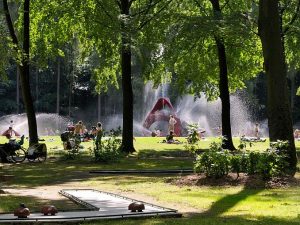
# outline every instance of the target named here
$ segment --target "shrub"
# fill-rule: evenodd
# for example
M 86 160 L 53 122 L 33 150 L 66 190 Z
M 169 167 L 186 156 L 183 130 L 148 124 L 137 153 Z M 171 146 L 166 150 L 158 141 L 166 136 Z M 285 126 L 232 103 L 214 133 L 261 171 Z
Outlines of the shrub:
M 268 179 L 272 177 L 284 175 L 287 167 L 288 165 L 286 154 L 278 151 L 277 149 L 272 149 L 272 148 L 261 154 L 260 155 L 257 166 L 258 172 L 258 173 L 262 175 L 264 179 Z
M 259 172 L 258 169 L 258 163 L 260 159 L 260 153 L 258 152 L 253 152 L 253 151 L 248 153 L 248 163 L 244 171 L 245 172 L 251 175 L 252 175 Z
M 188 132 L 187 141 L 190 144 L 196 144 L 199 140 L 198 128 L 199 128 L 198 124 L 188 124 L 187 127 Z
M 198 124 L 188 124 L 187 127 L 188 132 L 187 139 L 187 144 L 185 145 L 185 149 L 193 153 L 199 148 L 198 143 L 199 139 L 198 128 L 199 128 Z
M 102 141 L 100 145 L 99 149 L 94 148 L 93 152 L 95 161 L 102 162 L 108 162 L 119 161 L 122 156 L 122 154 L 120 150 L 121 143 L 122 141 L 120 137 L 119 137 L 121 133 L 121 129 L 119 127 L 117 130 L 113 130 L 113 128 L 109 133 L 108 138 L 103 140 Z
M 258 152 L 241 151 L 234 154 L 225 150 L 223 150 L 220 143 L 212 143 L 208 151 L 200 155 L 198 155 L 194 164 L 194 170 L 198 173 L 203 172 L 208 177 L 220 178 L 228 174 L 228 172 L 235 172 L 239 177 L 239 173 L 243 172 L 249 174 L 260 174 L 264 179 L 268 179 L 275 176 L 280 176 L 285 174 L 286 169 L 288 165 L 286 158 L 287 158 L 286 151 L 288 143 L 280 141 L 276 142 L 277 143 L 272 143 L 271 148 L 262 153 Z
M 195 172 L 200 173 L 198 172 L 203 172 L 205 173 L 207 177 L 219 178 L 224 176 L 228 174 L 230 161 L 229 153 L 227 150 L 223 151 L 220 143 L 212 143 L 210 147 L 209 151 L 205 152 L 202 154 L 197 156 L 194 167 Z
M 231 155 L 230 160 L 230 171 L 233 172 L 237 173 L 237 177 L 239 177 L 239 173 L 244 172 L 245 172 L 246 169 L 248 164 L 248 155 L 246 153 L 243 153 L 239 154 Z

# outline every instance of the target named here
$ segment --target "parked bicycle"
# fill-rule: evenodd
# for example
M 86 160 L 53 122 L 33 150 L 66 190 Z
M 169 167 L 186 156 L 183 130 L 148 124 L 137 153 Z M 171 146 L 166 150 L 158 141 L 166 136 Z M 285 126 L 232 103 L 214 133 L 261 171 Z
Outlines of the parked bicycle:
M 22 162 L 25 160 L 26 156 L 26 151 L 22 146 L 24 142 L 24 136 L 23 134 L 20 141 L 16 142 L 16 140 L 14 139 L 9 140 L 9 142 L 4 144 L 0 144 L 0 154 L 1 162 Z
M 47 156 L 47 149 L 46 144 L 42 143 L 43 144 L 35 144 L 29 147 L 27 152 L 26 156 L 29 162 L 34 162 L 32 161 L 38 160 L 40 162 L 44 162 L 46 160 Z

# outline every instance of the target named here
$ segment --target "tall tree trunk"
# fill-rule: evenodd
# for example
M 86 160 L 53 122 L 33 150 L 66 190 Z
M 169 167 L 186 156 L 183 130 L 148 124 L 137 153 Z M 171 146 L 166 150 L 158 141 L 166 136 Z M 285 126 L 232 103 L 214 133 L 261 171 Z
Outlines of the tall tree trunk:
M 74 66 L 71 67 L 73 67 L 72 70 L 70 79 L 69 88 L 68 104 L 68 113 L 70 119 L 71 117 L 71 112 L 72 100 L 73 90 L 74 74 Z
M 56 110 L 57 115 L 61 114 L 60 113 L 60 81 L 61 73 L 60 62 L 60 58 L 58 58 L 57 61 L 57 86 L 56 90 L 57 89 Z
M 39 78 L 38 69 L 35 70 L 36 74 L 35 77 L 36 75 L 36 80 L 35 84 L 36 92 L 35 90 L 36 94 L 36 110 L 38 113 L 39 101 Z
M 215 38 L 217 39 L 215 39 L 218 50 L 219 66 L 219 86 L 220 96 L 222 107 L 222 115 L 221 113 L 222 121 L 222 133 L 223 139 L 222 146 L 224 149 L 235 150 L 232 139 L 231 125 L 230 112 L 230 98 L 228 84 L 227 64 L 226 59 L 226 54 L 225 47 L 221 39 Z
M 101 96 L 102 95 L 98 94 L 98 105 L 97 116 L 97 120 L 100 121 L 101 119 Z
M 289 141 L 289 147 L 288 151 L 290 168 L 292 173 L 296 171 L 297 159 L 293 133 L 290 104 L 289 102 L 287 82 L 287 73 L 283 47 L 282 43 L 279 14 L 278 1 L 276 0 L 259 0 L 259 33 L 262 44 L 262 47 L 264 59 L 265 70 L 267 78 L 267 92 L 268 120 L 270 141 L 285 140 Z
M 57 94 L 56 105 L 56 112 L 57 116 L 56 121 L 56 129 L 59 130 L 60 128 L 59 121 L 59 117 L 58 117 L 60 113 L 60 85 L 61 69 L 61 64 L 59 56 L 57 59 L 57 86 L 56 90 Z
M 126 153 L 130 153 L 135 151 L 133 144 L 133 93 L 132 89 L 131 70 L 131 44 L 130 35 L 127 27 L 124 21 L 122 21 L 121 24 L 122 33 L 121 34 L 122 38 L 121 55 L 122 83 L 123 97 L 123 122 L 122 143 L 121 150 Z M 124 16 L 129 16 L 130 4 L 130 0 L 121 0 L 120 8 L 121 10 L 121 14 L 126 15 Z
M 20 75 L 18 65 L 17 67 L 16 71 L 17 70 L 16 85 L 16 98 L 17 110 L 17 114 L 19 114 L 20 104 L 20 87 L 19 83 L 20 79 Z
M 218 53 L 219 67 L 219 86 L 220 96 L 222 107 L 222 133 L 223 139 L 222 146 L 224 149 L 235 150 L 232 139 L 231 125 L 230 116 L 230 100 L 228 78 L 227 62 L 226 55 L 226 51 L 224 43 L 222 37 L 215 36 L 215 40 L 217 48 Z M 210 0 L 213 7 L 214 14 L 217 19 L 221 19 L 221 11 L 220 7 L 219 0 Z
M 30 54 L 29 56 L 30 40 L 30 33 L 29 29 L 30 23 L 30 0 L 24 0 L 23 17 L 23 54 L 21 62 L 18 66 L 20 74 L 20 81 L 22 92 L 23 100 L 27 116 L 28 121 L 29 135 L 29 143 L 30 145 L 38 143 L 38 139 L 37 126 L 34 107 L 32 97 L 30 90 L 30 86 L 29 77 L 30 73 L 29 66 Z M 3 0 L 3 3 L 8 29 L 14 45 L 14 49 L 19 55 L 18 48 L 19 44 L 13 25 L 8 7 L 7 0 Z
M 30 66 L 29 68 L 30 60 L 30 0 L 24 0 L 24 12 L 23 31 L 24 35 L 23 38 L 23 48 L 25 55 L 25 56 L 22 61 L 22 65 L 20 69 L 21 75 L 21 84 L 23 96 L 24 103 L 27 115 L 29 128 L 29 141 L 30 145 L 38 143 L 38 140 L 37 125 L 34 107 L 32 97 L 30 90 L 30 83 L 29 79 L 30 75 Z

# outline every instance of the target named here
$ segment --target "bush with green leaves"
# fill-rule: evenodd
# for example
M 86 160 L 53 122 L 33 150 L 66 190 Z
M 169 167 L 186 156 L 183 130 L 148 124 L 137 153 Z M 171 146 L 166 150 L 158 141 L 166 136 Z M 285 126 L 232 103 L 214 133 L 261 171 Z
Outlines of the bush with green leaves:
M 120 137 L 120 136 L 122 132 L 120 127 L 116 130 L 112 129 L 109 133 L 107 138 L 103 138 L 99 147 L 99 149 L 94 148 L 93 151 L 95 161 L 100 162 L 112 162 L 119 161 L 120 159 L 123 155 L 120 150 L 121 143 L 122 141 Z M 104 137 L 106 133 L 104 131 Z
M 247 174 L 252 175 L 259 172 L 258 167 L 258 163 L 260 159 L 260 154 L 262 153 L 256 152 L 252 152 L 254 151 L 249 152 L 248 150 L 248 162 L 247 166 L 244 170 Z
M 247 153 L 243 152 L 242 153 L 234 154 L 230 156 L 230 171 L 236 173 L 238 178 L 241 172 L 245 172 L 247 170 L 249 163 L 249 155 Z
M 199 127 L 199 125 L 194 123 L 190 124 L 188 124 L 187 127 L 188 134 L 187 137 L 187 142 L 185 146 L 185 149 L 189 151 L 194 153 L 195 151 L 199 149 L 198 142 L 200 140 L 198 131 Z
M 209 150 L 202 154 L 197 156 L 194 166 L 194 170 L 198 173 L 203 172 L 208 177 L 220 178 L 228 174 L 228 172 L 232 172 L 237 173 L 237 177 L 241 173 L 253 174 L 257 174 L 261 175 L 264 179 L 268 179 L 272 177 L 284 175 L 286 171 L 288 165 L 287 160 L 286 150 L 288 146 L 288 143 L 283 141 L 279 141 L 271 144 L 271 148 L 263 152 L 238 151 L 233 153 L 222 149 L 221 143 L 212 143 Z
M 287 150 L 289 146 L 289 145 L 288 141 L 276 141 L 278 142 L 273 142 L 270 144 L 271 148 L 264 152 L 260 154 L 259 160 L 257 164 L 257 169 L 259 174 L 260 174 L 266 179 L 277 176 L 281 176 L 285 174 L 287 172 L 288 166 L 289 165 L 287 159 Z
M 198 134 L 199 125 L 194 123 L 192 124 L 188 124 L 187 127 L 188 132 L 187 141 L 190 144 L 196 144 L 199 140 L 199 132 Z
M 207 177 L 219 178 L 224 176 L 228 174 L 229 170 L 230 162 L 230 155 L 229 151 L 225 150 L 222 149 L 221 144 L 222 143 L 214 143 L 216 142 L 212 143 L 209 150 L 197 156 L 194 166 L 194 170 L 198 173 L 203 172 L 205 173 Z

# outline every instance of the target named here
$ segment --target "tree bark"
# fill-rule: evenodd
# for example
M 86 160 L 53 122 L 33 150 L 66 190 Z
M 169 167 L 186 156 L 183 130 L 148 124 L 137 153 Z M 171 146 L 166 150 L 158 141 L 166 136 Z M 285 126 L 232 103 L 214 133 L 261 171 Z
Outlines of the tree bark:
M 102 95 L 98 94 L 98 101 L 97 116 L 97 120 L 100 121 L 101 119 L 101 96 Z
M 131 153 L 135 151 L 133 143 L 133 95 L 131 75 L 131 44 L 130 35 L 127 29 L 124 19 L 121 23 L 121 36 L 122 40 L 121 53 L 121 58 L 122 80 L 123 102 L 123 124 L 122 141 L 121 150 L 126 153 Z M 121 0 L 120 9 L 122 15 L 129 16 L 130 4 L 131 4 L 129 0 Z
M 215 36 L 215 40 L 217 48 L 219 64 L 219 86 L 220 96 L 222 108 L 222 112 L 221 116 L 222 122 L 222 136 L 224 137 L 222 143 L 222 148 L 231 150 L 235 150 L 232 139 L 231 123 L 230 118 L 230 98 L 229 91 L 227 63 L 225 46 L 222 37 Z M 210 0 L 213 7 L 214 14 L 217 19 L 220 19 L 221 14 L 221 10 L 219 2 L 219 0 Z
M 18 65 L 17 67 L 16 71 L 17 70 L 16 85 L 16 98 L 17 110 L 17 114 L 19 114 L 20 104 L 20 89 L 19 85 L 20 87 L 19 83 L 20 79 L 20 75 Z
M 60 113 L 60 85 L 61 69 L 60 59 L 58 56 L 57 61 L 57 91 L 56 89 L 57 93 L 56 110 L 57 115 L 61 114 Z
M 284 140 L 289 142 L 288 156 L 289 167 L 292 173 L 296 172 L 297 158 L 294 140 L 290 105 L 288 96 L 287 75 L 284 51 L 282 43 L 278 2 L 277 0 L 259 0 L 259 33 L 262 44 L 263 55 L 264 59 L 265 70 L 267 78 L 267 92 L 268 120 L 270 141 Z
M 29 144 L 32 145 L 38 143 L 38 139 L 37 126 L 34 107 L 31 93 L 30 88 L 29 76 L 30 74 L 29 62 L 30 58 L 29 52 L 30 46 L 30 32 L 29 28 L 30 24 L 30 0 L 24 0 L 23 26 L 23 54 L 21 58 L 21 62 L 18 66 L 20 74 L 20 81 L 22 92 L 23 100 L 27 116 L 28 121 L 29 135 Z M 10 35 L 12 39 L 14 45 L 14 49 L 18 54 L 18 48 L 19 44 L 13 25 L 8 7 L 7 0 L 3 0 L 3 4 L 6 20 Z

